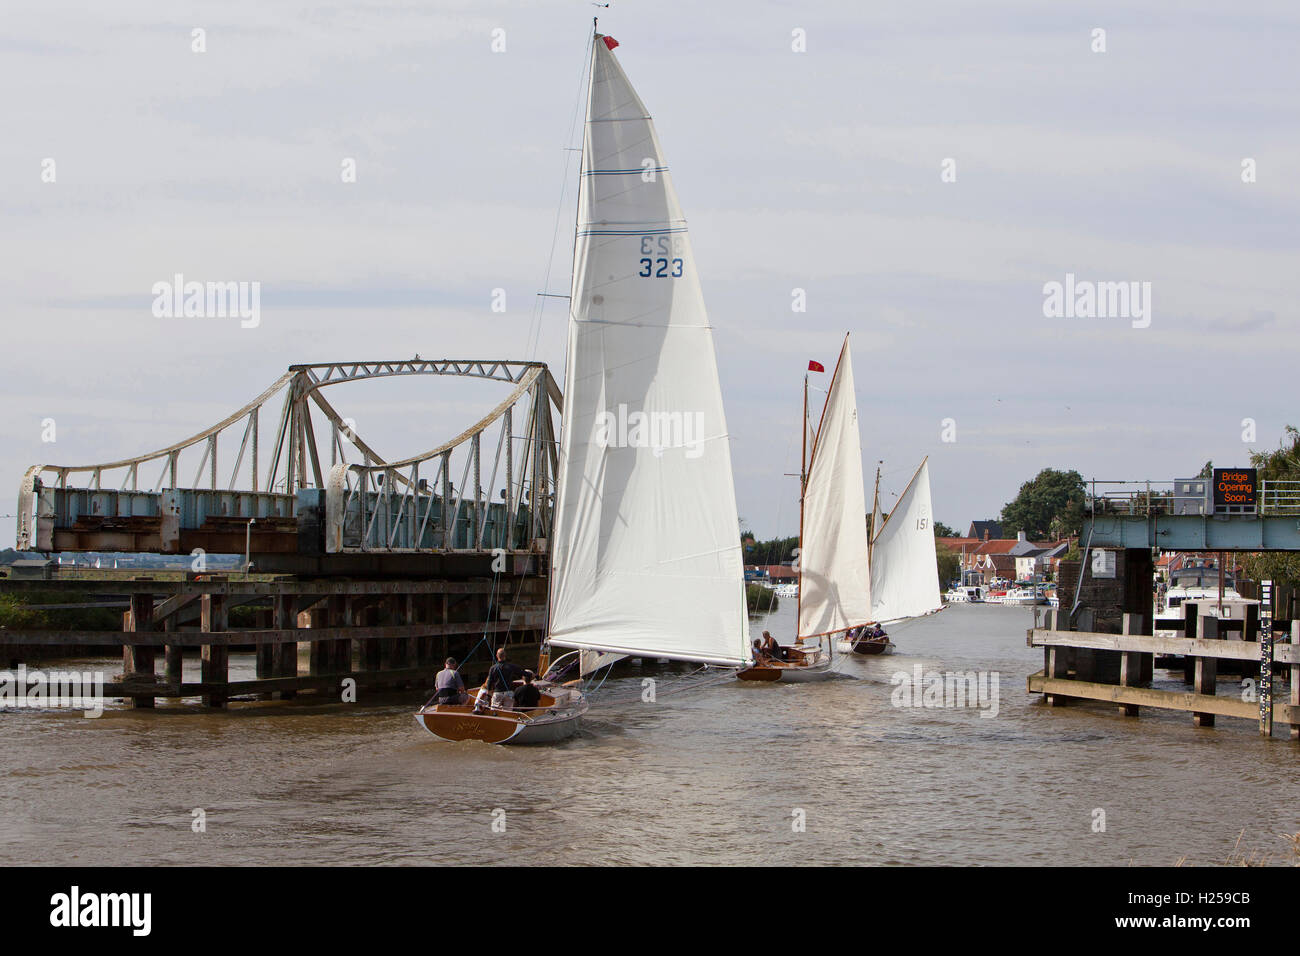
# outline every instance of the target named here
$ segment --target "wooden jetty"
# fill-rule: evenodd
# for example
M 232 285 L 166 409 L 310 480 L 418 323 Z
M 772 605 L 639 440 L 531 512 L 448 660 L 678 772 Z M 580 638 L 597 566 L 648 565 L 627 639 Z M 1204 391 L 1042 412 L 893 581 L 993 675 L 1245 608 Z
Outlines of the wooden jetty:
M 1195 727 L 1213 727 L 1216 715 L 1258 721 L 1262 733 L 1270 735 L 1273 721 L 1290 725 L 1289 739 L 1300 742 L 1300 621 L 1291 621 L 1286 631 L 1275 631 L 1270 664 L 1289 671 L 1289 698 L 1285 703 L 1270 694 L 1263 708 L 1258 700 L 1216 694 L 1217 670 L 1220 661 L 1247 662 L 1258 675 L 1265 644 L 1249 631 L 1232 640 L 1215 615 L 1200 615 L 1190 637 L 1156 637 L 1141 632 L 1150 618 L 1125 612 L 1120 634 L 1063 629 L 1065 615 L 1052 608 L 1041 623 L 1035 612 L 1035 626 L 1027 632 L 1028 645 L 1044 649 L 1044 669 L 1027 677 L 1027 691 L 1044 694 L 1048 706 L 1059 706 L 1078 699 L 1115 704 L 1124 716 L 1137 717 L 1142 706 L 1191 713 Z M 1156 655 L 1177 655 L 1187 659 L 1192 690 L 1183 692 L 1150 688 Z
M 121 632 L 85 630 L 0 630 L 0 648 L 99 646 L 123 650 L 122 677 L 105 684 L 104 696 L 128 699 L 133 707 L 152 708 L 157 698 L 200 698 L 205 706 L 220 708 L 235 696 L 288 699 L 308 690 L 336 696 L 349 678 L 357 688 L 428 686 L 448 655 L 460 658 L 486 636 L 493 647 L 508 643 L 518 651 L 536 649 L 544 623 L 546 577 L 539 573 L 462 580 L 376 579 L 324 579 L 230 580 L 214 574 L 183 581 L 164 581 L 141 577 L 115 581 L 6 581 L 6 590 L 72 591 L 130 596 Z M 256 655 L 255 679 L 231 681 L 229 662 L 231 648 L 250 648 Z M 181 674 L 184 653 L 196 650 L 200 659 L 200 680 L 186 682 Z M 255 627 L 232 628 L 229 612 L 237 606 L 253 606 Z M 299 647 L 306 644 L 306 674 L 300 666 Z M 539 554 L 529 569 L 535 572 L 542 561 Z M 488 653 L 481 658 L 486 671 Z

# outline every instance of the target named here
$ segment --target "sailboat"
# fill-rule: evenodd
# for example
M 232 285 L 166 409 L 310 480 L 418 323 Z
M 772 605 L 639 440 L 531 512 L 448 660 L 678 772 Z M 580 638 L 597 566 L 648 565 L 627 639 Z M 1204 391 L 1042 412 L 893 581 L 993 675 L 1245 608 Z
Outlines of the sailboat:
M 892 653 L 894 646 L 882 630 L 886 626 L 939 611 L 944 605 L 940 594 L 934 538 L 928 456 L 920 465 L 894 507 L 883 521 L 879 520 L 878 476 L 872 539 L 869 551 L 873 628 L 863 634 L 847 637 L 839 643 L 838 649 L 865 654 Z
M 589 705 L 578 681 L 561 682 L 568 666 L 579 662 L 580 675 L 628 655 L 743 668 L 752 663 L 731 458 L 713 342 L 687 227 L 651 118 L 614 55 L 616 40 L 594 31 L 580 176 L 550 579 L 548 631 L 539 662 L 543 705 L 528 712 L 473 710 L 473 704 L 425 706 L 416 716 L 423 727 L 443 739 L 520 743 L 555 741 L 574 734 Z M 572 649 L 551 661 L 552 648 Z
M 847 334 L 829 386 L 823 413 L 801 469 L 799 584 L 796 643 L 784 650 L 785 660 L 764 660 L 737 675 L 743 680 L 799 682 L 831 677 L 835 637 L 872 621 L 872 602 L 860 440 L 849 338 Z M 807 411 L 807 374 L 804 385 L 804 445 L 808 446 Z

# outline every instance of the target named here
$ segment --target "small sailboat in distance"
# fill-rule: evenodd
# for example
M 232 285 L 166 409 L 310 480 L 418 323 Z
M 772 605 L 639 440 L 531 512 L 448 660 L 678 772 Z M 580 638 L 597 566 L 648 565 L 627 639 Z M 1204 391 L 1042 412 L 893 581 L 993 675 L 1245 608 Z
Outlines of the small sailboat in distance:
M 883 632 L 885 626 L 936 612 L 944 607 L 939 587 L 927 456 L 920 465 L 894 507 L 876 527 L 869 551 L 873 628 L 841 641 L 838 649 L 864 654 L 891 653 L 894 647 Z M 877 495 L 876 515 L 880 514 Z
M 801 475 L 801 503 L 798 606 L 796 644 L 784 650 L 786 660 L 764 660 L 737 675 L 743 680 L 800 682 L 830 677 L 835 637 L 872 621 L 872 605 L 860 439 L 849 338 L 847 334 L 829 387 L 823 412 Z M 805 374 L 804 395 L 806 421 L 807 381 Z
M 551 562 L 548 633 L 537 672 L 552 677 L 541 688 L 555 703 L 532 712 L 474 715 L 469 705 L 425 707 L 417 716 L 422 726 L 446 740 L 481 739 L 513 743 L 560 739 L 575 732 L 588 703 L 576 685 L 559 683 L 564 658 L 550 659 L 551 646 L 567 648 L 588 667 L 600 667 L 628 655 L 743 667 L 752 663 L 731 458 L 714 347 L 687 227 L 651 118 L 612 52 L 618 45 L 611 37 L 593 33 L 577 220 Z M 516 734 L 504 736 L 511 720 L 520 726 Z

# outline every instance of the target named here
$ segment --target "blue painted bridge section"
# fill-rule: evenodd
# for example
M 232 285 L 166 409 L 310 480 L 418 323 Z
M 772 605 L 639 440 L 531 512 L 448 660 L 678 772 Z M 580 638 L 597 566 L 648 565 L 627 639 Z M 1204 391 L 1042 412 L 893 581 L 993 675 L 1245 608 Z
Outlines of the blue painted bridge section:
M 1085 518 L 1081 538 L 1093 548 L 1156 548 L 1169 551 L 1264 551 L 1300 551 L 1300 515 L 1152 515 L 1143 516 L 1097 515 Z
M 1093 548 L 1156 548 L 1167 551 L 1300 551 L 1300 481 L 1262 481 L 1245 504 L 1216 501 L 1211 481 L 1203 478 L 1156 482 L 1088 481 L 1081 540 Z

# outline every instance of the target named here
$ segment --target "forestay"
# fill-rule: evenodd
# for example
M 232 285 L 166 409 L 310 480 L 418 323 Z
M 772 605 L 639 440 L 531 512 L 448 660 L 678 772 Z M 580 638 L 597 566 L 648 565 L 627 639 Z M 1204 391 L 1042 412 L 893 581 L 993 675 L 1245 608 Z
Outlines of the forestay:
M 802 639 L 844 630 L 871 621 L 871 584 L 867 551 L 866 511 L 853 371 L 847 335 L 831 383 L 815 443 L 804 492 L 799 563 L 800 579 L 798 636 Z
M 685 221 L 651 119 L 611 51 L 612 41 L 598 35 L 594 44 L 581 175 L 560 455 L 549 639 L 556 645 L 617 653 L 740 665 L 750 660 L 738 522 L 727 433 L 712 338 Z

